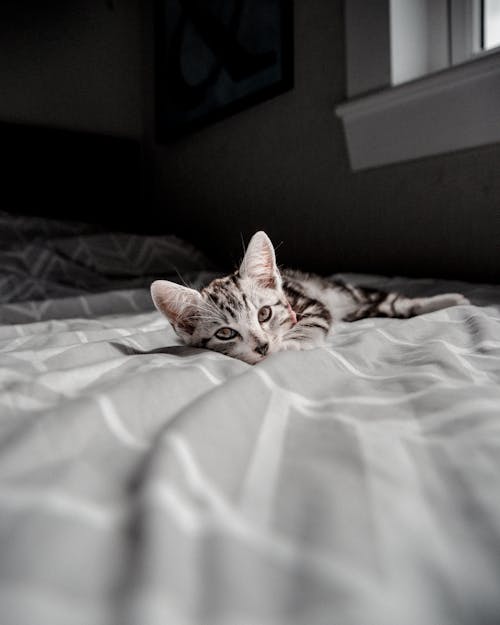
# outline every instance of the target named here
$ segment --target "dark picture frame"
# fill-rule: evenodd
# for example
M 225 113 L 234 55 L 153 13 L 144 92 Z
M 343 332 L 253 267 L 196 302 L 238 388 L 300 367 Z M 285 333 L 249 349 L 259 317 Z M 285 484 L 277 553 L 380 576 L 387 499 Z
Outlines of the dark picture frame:
M 293 0 L 155 0 L 155 70 L 156 138 L 159 143 L 168 142 L 283 93 L 293 88 Z

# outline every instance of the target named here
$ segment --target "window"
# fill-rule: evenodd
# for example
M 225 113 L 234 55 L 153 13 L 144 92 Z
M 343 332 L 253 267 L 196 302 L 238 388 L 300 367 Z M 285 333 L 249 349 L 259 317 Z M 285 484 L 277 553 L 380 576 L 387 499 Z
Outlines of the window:
M 488 50 L 498 46 L 500 46 L 500 0 L 482 0 L 481 4 L 482 18 L 482 45 L 483 49 Z
M 477 146 L 500 141 L 500 22 L 500 0 L 370 0 L 345 0 L 347 56 L 347 101 L 336 109 L 344 125 L 351 165 L 355 170 Z

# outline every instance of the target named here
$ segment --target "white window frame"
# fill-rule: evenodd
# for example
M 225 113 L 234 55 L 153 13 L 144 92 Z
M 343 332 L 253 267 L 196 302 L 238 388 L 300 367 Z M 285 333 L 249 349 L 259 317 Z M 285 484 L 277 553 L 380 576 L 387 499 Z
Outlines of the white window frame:
M 337 107 L 336 112 L 343 122 L 351 166 L 354 171 L 500 142 L 500 50 L 496 49 L 479 55 L 475 59 L 400 85 L 392 86 L 390 0 L 345 0 L 347 55 L 347 89 L 349 100 Z M 461 50 L 460 46 L 476 46 L 475 42 L 460 40 L 452 44 L 452 51 Z M 366 36 L 371 23 L 373 27 L 371 37 Z M 452 0 L 456 2 L 469 2 L 473 0 Z

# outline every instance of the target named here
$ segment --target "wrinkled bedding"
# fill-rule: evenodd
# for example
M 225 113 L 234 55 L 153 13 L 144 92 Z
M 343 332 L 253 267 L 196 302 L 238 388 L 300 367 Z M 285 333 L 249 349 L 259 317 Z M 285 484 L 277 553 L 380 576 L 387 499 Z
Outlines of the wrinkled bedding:
M 133 288 L 88 290 L 2 304 L 0 332 L 0 623 L 4 625 L 418 625 L 497 624 L 500 614 L 500 287 L 360 276 L 342 276 L 360 283 L 401 289 L 410 294 L 462 290 L 473 303 L 407 320 L 375 319 L 339 324 L 325 348 L 276 354 L 254 367 L 215 353 L 181 346 L 165 319 L 153 310 L 146 290 L 133 282 Z M 204 268 L 178 265 L 177 270 L 203 274 Z
M 212 278 L 216 273 L 214 264 L 202 253 L 186 242 L 172 235 L 162 236 L 145 236 L 105 231 L 94 225 L 24 216 L 16 216 L 0 211 L 0 323 L 24 322 L 73 316 L 91 316 L 122 311 L 139 310 L 150 305 L 150 295 L 145 291 L 154 279 L 161 277 L 178 282 L 182 281 L 197 288 Z M 112 292 L 112 296 L 79 298 L 79 294 L 89 295 Z

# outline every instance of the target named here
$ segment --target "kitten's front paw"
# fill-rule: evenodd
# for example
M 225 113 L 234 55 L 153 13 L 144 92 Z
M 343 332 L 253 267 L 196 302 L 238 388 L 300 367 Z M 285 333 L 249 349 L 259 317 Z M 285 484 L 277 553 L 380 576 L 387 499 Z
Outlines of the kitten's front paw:
M 304 349 L 303 345 L 300 341 L 296 341 L 288 340 L 290 341 L 284 341 L 280 346 L 280 350 L 278 351 L 298 351 Z
M 289 340 L 282 342 L 280 347 L 280 351 L 296 351 L 311 350 L 323 345 L 325 343 L 324 339 L 319 339 L 315 340 L 311 339 L 312 340 Z

